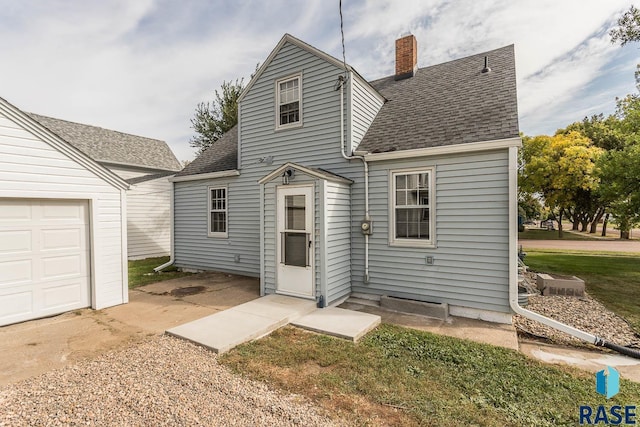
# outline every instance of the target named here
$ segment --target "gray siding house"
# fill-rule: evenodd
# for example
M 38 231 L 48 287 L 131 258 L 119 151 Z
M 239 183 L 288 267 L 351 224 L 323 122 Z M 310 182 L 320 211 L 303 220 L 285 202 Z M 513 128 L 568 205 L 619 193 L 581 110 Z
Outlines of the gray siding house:
M 337 305 L 350 296 L 373 299 L 384 295 L 436 303 L 447 303 L 451 314 L 502 322 L 511 321 L 508 294 L 511 261 L 517 249 L 512 218 L 515 204 L 515 162 L 520 141 L 518 126 L 514 50 L 512 45 L 430 67 L 417 68 L 417 41 L 411 35 L 396 41 L 396 74 L 368 83 L 353 68 L 288 34 L 284 36 L 249 83 L 239 99 L 239 124 L 172 179 L 174 187 L 174 236 L 172 260 L 178 268 L 193 270 L 215 270 L 260 277 L 262 294 L 278 293 L 316 300 L 320 306 Z
M 128 259 L 132 260 L 170 255 L 171 228 L 170 202 L 172 187 L 167 179 L 181 169 L 181 165 L 166 142 L 107 129 L 29 113 L 30 117 L 129 183 L 130 187 L 127 193 L 127 247 Z

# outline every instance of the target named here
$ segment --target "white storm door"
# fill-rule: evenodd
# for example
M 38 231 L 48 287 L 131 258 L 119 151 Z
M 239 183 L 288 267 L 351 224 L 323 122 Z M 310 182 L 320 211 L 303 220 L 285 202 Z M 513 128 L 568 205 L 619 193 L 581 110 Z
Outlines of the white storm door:
M 309 298 L 315 297 L 313 274 L 314 251 L 313 232 L 314 226 L 313 185 L 308 186 L 285 186 L 277 188 L 277 293 Z

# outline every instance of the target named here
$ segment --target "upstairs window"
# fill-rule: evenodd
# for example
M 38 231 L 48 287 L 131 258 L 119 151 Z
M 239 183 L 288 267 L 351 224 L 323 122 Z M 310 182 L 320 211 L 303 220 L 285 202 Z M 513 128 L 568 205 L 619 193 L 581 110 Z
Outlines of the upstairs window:
M 398 246 L 430 247 L 434 245 L 434 210 L 433 169 L 423 169 L 422 170 L 400 171 L 391 172 L 390 181 L 391 211 L 390 244 Z
M 209 196 L 208 198 L 209 206 L 208 229 L 208 237 L 219 237 L 224 238 L 228 237 L 227 228 L 228 224 L 227 211 L 227 187 L 208 187 Z
M 301 75 L 292 76 L 276 81 L 276 107 L 277 115 L 276 128 L 279 129 L 300 126 L 302 122 L 301 95 Z

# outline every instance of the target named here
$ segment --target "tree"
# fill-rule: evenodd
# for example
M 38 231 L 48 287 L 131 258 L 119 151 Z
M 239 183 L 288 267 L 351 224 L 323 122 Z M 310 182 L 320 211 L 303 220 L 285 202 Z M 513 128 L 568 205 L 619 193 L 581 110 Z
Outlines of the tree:
M 598 184 L 598 178 L 594 173 L 596 169 L 596 162 L 602 154 L 603 150 L 593 145 L 590 139 L 576 131 L 565 134 L 559 134 L 552 136 L 524 137 L 523 142 L 522 168 L 519 178 L 519 184 L 525 192 L 540 194 L 552 212 L 557 212 L 558 229 L 559 237 L 563 236 L 562 225 L 563 216 L 576 205 L 581 192 L 596 191 Z
M 240 81 L 236 80 L 235 83 L 224 81 L 221 87 L 221 93 L 215 90 L 215 99 L 212 103 L 206 102 L 202 102 L 197 105 L 194 117 L 191 120 L 192 127 L 197 134 L 190 139 L 190 146 L 197 149 L 196 155 L 200 154 L 224 135 L 228 131 L 236 125 L 238 120 L 238 105 L 237 101 L 243 89 L 243 78 Z
M 617 223 L 621 233 L 621 238 L 628 239 L 630 230 L 640 224 L 640 144 L 631 143 L 624 150 L 607 152 L 599 161 L 599 174 L 601 181 L 601 191 L 603 195 L 609 202 L 611 212 Z
M 636 41 L 640 41 L 640 10 L 632 5 L 629 10 L 624 13 L 617 21 L 617 27 L 612 29 L 609 34 L 611 37 L 611 43 L 619 43 L 623 46 L 630 42 Z

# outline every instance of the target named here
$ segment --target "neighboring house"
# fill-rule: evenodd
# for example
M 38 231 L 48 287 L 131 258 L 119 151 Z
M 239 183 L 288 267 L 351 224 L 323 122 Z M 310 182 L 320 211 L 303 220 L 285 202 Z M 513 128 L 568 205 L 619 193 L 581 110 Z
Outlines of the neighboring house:
M 131 184 L 131 188 L 127 195 L 128 258 L 131 260 L 170 255 L 170 210 L 171 185 L 167 179 L 181 169 L 181 165 L 169 147 L 164 141 L 132 135 L 102 128 L 33 114 L 28 114 L 35 120 Z
M 368 83 L 352 67 L 289 35 L 285 35 L 262 65 L 239 98 L 239 124 L 172 179 L 174 186 L 174 232 L 173 261 L 182 269 L 223 271 L 260 277 L 262 294 L 279 293 L 317 300 L 320 306 L 336 305 L 352 295 L 374 299 L 384 295 L 437 303 L 447 303 L 451 314 L 502 322 L 510 321 L 509 284 L 516 266 L 516 159 L 519 145 L 514 49 L 509 46 L 418 70 L 416 38 L 408 36 L 396 41 L 396 74 Z
M 0 325 L 52 315 L 84 307 L 102 308 L 128 302 L 126 214 L 126 191 L 129 186 L 123 179 L 13 105 L 0 98 Z

